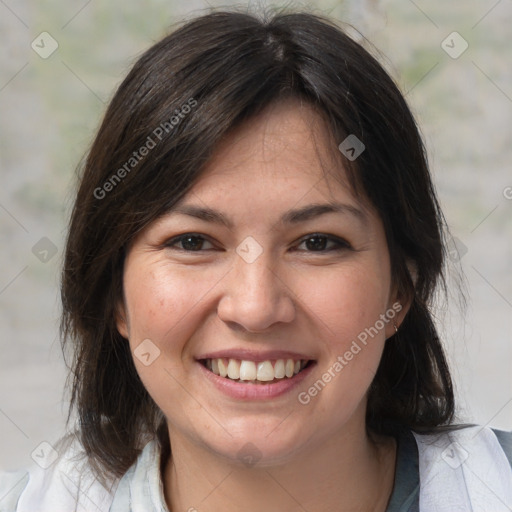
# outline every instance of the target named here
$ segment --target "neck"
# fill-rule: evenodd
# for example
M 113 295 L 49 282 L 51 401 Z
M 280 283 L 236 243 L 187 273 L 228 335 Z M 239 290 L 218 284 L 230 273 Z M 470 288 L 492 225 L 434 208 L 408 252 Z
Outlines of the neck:
M 313 512 L 329 510 L 385 511 L 393 488 L 396 451 L 395 441 L 390 438 L 370 439 L 361 428 L 359 432 L 341 433 L 320 445 L 304 451 L 283 463 L 263 466 L 258 463 L 251 467 L 244 466 L 213 453 L 183 437 L 173 430 L 171 437 L 172 456 L 166 463 L 164 475 L 165 498 L 171 510 L 215 512 L 279 510 L 284 512 L 302 510 Z

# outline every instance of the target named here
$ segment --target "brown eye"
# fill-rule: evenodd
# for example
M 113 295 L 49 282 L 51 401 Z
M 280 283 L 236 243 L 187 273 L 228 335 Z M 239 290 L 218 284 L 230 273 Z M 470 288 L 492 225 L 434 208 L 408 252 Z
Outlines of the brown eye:
M 203 249 L 204 239 L 201 238 L 196 236 L 188 236 L 181 239 L 181 245 L 184 250 L 187 250 L 194 251 Z
M 311 237 L 304 241 L 306 248 L 311 251 L 321 251 L 325 250 L 328 241 L 326 237 Z
M 298 250 L 304 250 L 307 252 L 327 252 L 346 249 L 350 249 L 350 244 L 344 240 L 330 236 L 318 234 L 312 234 L 314 235 L 309 235 L 303 239 L 298 246 Z
M 207 241 L 203 236 L 194 234 L 185 234 L 174 238 L 165 244 L 170 248 L 184 251 L 197 252 L 203 250 L 211 249 L 213 247 L 211 242 Z M 205 247 L 205 244 L 209 244 L 211 247 Z

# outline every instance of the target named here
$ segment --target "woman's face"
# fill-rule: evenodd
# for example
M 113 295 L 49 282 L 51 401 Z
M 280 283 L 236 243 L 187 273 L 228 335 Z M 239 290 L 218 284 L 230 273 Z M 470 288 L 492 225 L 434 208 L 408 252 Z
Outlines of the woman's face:
M 168 420 L 172 444 L 173 436 L 234 460 L 250 456 L 268 464 L 289 460 L 303 450 L 314 449 L 338 436 L 364 431 L 365 395 L 376 371 L 386 339 L 393 334 L 400 307 L 393 295 L 388 249 L 382 223 L 375 213 L 356 199 L 344 183 L 344 170 L 329 160 L 328 135 L 313 108 L 292 100 L 268 108 L 262 115 L 247 122 L 224 141 L 195 185 L 172 212 L 160 218 L 137 237 L 127 255 L 124 271 L 124 303 L 120 309 L 118 329 L 129 340 L 136 368 L 147 390 Z

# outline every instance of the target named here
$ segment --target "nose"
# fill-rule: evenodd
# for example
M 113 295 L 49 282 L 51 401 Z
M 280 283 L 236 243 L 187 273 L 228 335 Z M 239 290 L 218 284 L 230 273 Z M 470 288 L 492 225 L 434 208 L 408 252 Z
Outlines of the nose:
M 236 258 L 234 271 L 228 273 L 224 282 L 225 290 L 218 304 L 217 313 L 220 319 L 227 324 L 236 324 L 249 332 L 261 332 L 276 324 L 292 322 L 295 317 L 295 308 L 292 292 L 282 277 L 277 274 L 275 264 L 273 270 L 267 258 L 262 255 L 255 261 L 249 264 L 241 258 Z

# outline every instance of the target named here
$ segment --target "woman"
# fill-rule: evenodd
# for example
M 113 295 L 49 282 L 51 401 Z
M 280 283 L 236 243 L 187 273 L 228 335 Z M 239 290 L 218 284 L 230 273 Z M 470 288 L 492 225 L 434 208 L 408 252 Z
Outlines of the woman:
M 444 225 L 416 124 L 399 90 L 375 59 L 330 21 L 306 13 L 280 13 L 262 20 L 246 14 L 221 12 L 195 18 L 148 50 L 137 62 L 114 96 L 85 163 L 70 225 L 62 280 L 63 338 L 74 356 L 72 403 L 78 412 L 79 428 L 55 447 L 58 457 L 25 475 L 3 476 L 1 510 L 90 510 L 131 511 L 330 510 L 400 511 L 509 510 L 512 505 L 512 435 L 487 428 L 454 425 L 454 399 L 449 371 L 430 311 L 434 290 L 443 283 Z

